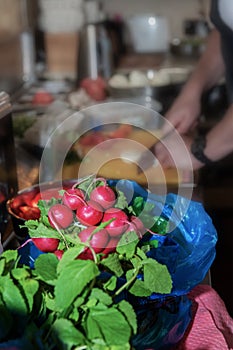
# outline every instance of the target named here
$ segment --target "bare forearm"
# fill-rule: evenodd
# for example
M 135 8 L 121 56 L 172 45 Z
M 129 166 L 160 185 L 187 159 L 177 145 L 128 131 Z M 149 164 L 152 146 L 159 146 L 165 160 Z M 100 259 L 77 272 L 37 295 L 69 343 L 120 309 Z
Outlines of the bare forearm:
M 207 134 L 207 145 L 205 151 L 205 153 L 211 160 L 216 161 L 221 159 L 229 154 L 233 151 L 233 103 L 229 108 L 226 114 L 222 120 Z
M 220 79 L 224 73 L 224 64 L 221 52 L 220 37 L 218 31 L 214 29 L 210 35 L 208 41 L 206 49 L 204 53 L 200 59 L 194 71 L 189 80 L 183 89 L 183 93 L 192 94 L 200 99 L 200 97 L 204 91 L 214 86 Z

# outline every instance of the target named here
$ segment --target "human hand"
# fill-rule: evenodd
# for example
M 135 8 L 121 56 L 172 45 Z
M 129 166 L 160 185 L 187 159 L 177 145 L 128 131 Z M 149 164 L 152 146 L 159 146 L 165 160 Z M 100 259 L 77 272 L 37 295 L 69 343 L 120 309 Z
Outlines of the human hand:
M 191 131 L 196 127 L 201 108 L 200 98 L 195 98 L 184 93 L 179 96 L 168 111 L 165 116 L 164 124 L 162 128 L 163 135 L 170 131 L 174 126 L 180 134 L 185 134 L 190 131 Z
M 185 170 L 192 171 L 200 168 L 204 165 L 196 159 L 192 154 L 190 150 L 193 139 L 191 136 L 182 136 L 174 129 L 170 134 L 159 142 L 154 146 L 154 153 L 158 161 L 163 168 L 176 168 L 181 170 Z

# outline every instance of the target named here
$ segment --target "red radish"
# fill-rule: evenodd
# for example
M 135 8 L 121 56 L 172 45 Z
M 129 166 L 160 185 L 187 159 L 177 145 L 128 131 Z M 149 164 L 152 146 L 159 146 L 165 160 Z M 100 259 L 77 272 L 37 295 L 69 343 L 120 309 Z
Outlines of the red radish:
M 90 200 L 91 201 L 87 201 L 86 204 L 82 205 L 81 207 L 77 209 L 76 214 L 77 219 L 83 224 L 87 226 L 94 226 L 98 224 L 101 220 L 103 216 L 103 209 L 99 204 L 95 202 Z
M 66 190 L 63 195 L 63 203 L 71 209 L 73 210 L 77 210 L 82 204 L 83 206 L 83 200 L 85 196 L 82 190 L 77 188 L 72 188 Z
M 60 261 L 64 253 L 64 251 L 60 249 L 58 249 L 53 252 L 57 257 Z
M 78 235 L 80 239 L 82 242 L 86 242 L 88 241 L 90 242 L 90 246 L 93 248 L 96 253 L 100 253 L 106 246 L 108 242 L 109 238 L 109 237 L 108 233 L 106 229 L 100 229 L 99 231 L 95 232 L 94 231 L 98 228 L 94 226 L 91 226 L 81 231 Z
M 127 221 L 128 223 L 128 217 L 126 213 L 120 209 L 118 208 L 113 208 L 110 208 L 105 211 L 104 214 L 102 221 L 103 222 L 109 221 L 110 219 L 114 219 L 113 221 L 108 224 L 105 228 L 108 230 L 109 234 L 111 237 L 115 237 L 119 236 L 126 230 L 128 226 Z
M 73 221 L 73 213 L 71 209 L 64 205 L 59 203 L 51 206 L 48 212 L 48 219 L 50 223 L 50 225 L 54 228 L 56 228 L 56 225 L 60 228 L 64 229 L 71 225 L 71 224 Z
M 40 250 L 44 252 L 54 252 L 57 250 L 60 240 L 56 238 L 42 237 L 31 238 L 36 247 Z
M 101 185 L 103 186 L 99 186 L 93 189 L 90 194 L 90 199 L 98 203 L 105 209 L 109 208 L 113 206 L 116 200 L 116 196 L 114 192 L 110 187 L 106 185 Z
M 140 239 L 141 238 L 142 238 L 146 230 L 144 225 L 142 221 L 137 217 L 132 215 L 129 222 L 129 226 L 127 230 L 130 231 L 135 231 Z
M 94 260 L 93 254 L 92 253 L 90 249 L 86 248 L 85 250 L 78 255 L 77 259 L 86 260 Z
M 119 241 L 119 239 L 114 237 L 112 237 L 108 242 L 105 248 L 102 252 L 103 254 L 107 254 L 107 255 L 112 252 L 116 251 L 116 247 Z

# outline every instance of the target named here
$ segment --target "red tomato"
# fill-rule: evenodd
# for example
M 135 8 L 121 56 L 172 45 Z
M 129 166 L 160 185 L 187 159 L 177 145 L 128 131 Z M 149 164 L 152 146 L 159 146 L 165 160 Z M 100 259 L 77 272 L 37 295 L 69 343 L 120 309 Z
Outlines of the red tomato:
M 32 207 L 25 205 L 19 207 L 19 216 L 26 220 L 34 220 L 39 219 L 40 215 L 40 211 L 39 208 L 35 207 Z
M 32 100 L 32 104 L 46 105 L 52 103 L 54 99 L 52 95 L 48 92 L 45 90 L 40 90 L 35 93 Z
M 91 98 L 97 101 L 101 101 L 105 99 L 106 97 L 106 85 L 104 81 L 101 77 L 96 78 L 98 79 L 85 78 L 80 84 L 80 88 L 81 86 Z

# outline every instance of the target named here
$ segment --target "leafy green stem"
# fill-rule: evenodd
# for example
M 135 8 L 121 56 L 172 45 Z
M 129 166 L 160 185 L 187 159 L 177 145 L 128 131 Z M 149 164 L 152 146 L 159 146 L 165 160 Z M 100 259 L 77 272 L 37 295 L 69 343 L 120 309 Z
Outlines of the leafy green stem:
M 134 273 L 131 278 L 116 291 L 114 297 L 115 297 L 121 293 L 124 289 L 126 289 L 135 281 L 140 270 L 140 267 L 139 267 L 135 269 L 134 268 Z

